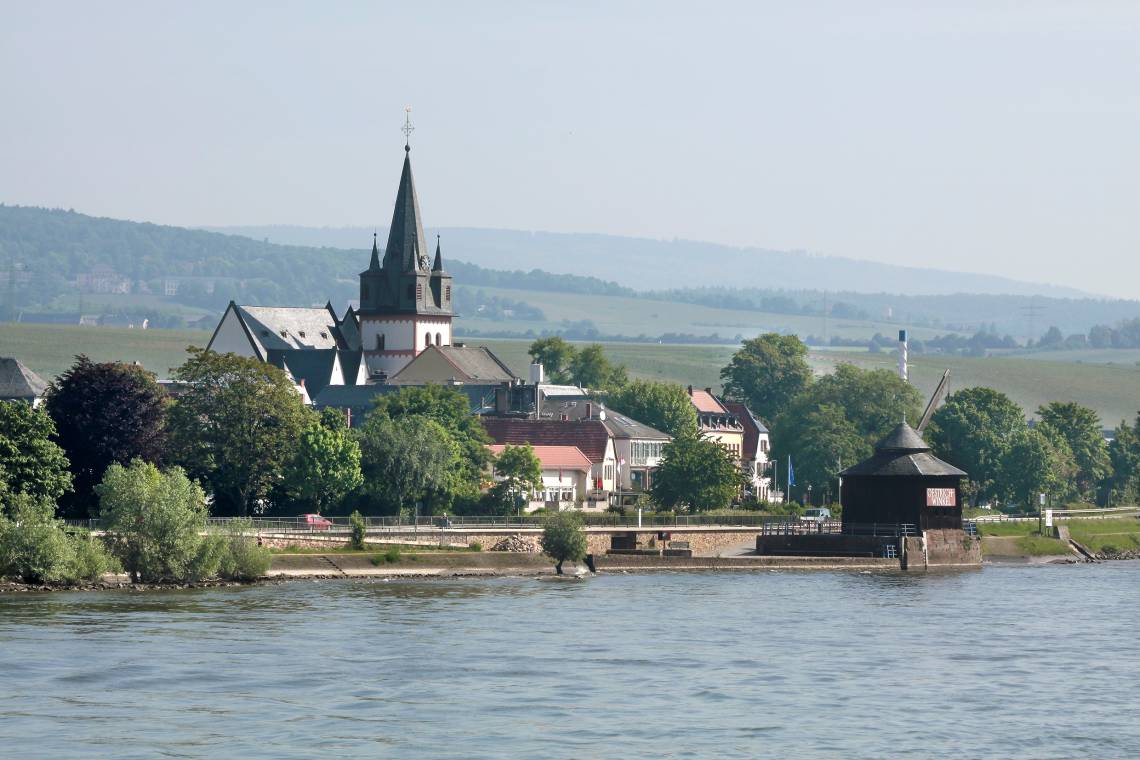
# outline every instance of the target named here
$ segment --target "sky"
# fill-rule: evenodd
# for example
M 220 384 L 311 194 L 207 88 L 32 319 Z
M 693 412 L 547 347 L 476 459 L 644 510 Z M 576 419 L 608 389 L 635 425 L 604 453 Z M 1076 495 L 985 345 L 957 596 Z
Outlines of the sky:
M 1140 3 L 1134 2 L 734 2 L 321 2 L 67 3 L 0 0 L 0 202 L 68 208 L 90 214 L 179 225 L 387 226 L 403 156 L 404 107 L 413 106 L 412 159 L 426 224 L 691 239 L 1008 276 L 1140 299 Z

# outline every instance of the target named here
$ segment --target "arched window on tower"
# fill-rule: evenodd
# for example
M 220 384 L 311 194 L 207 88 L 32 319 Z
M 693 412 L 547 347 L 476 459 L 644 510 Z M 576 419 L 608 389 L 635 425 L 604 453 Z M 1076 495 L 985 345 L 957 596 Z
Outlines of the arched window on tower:
M 430 332 L 426 333 L 425 334 L 425 341 L 424 339 L 425 346 L 431 346 L 432 344 L 432 340 Z
M 375 350 L 380 351 L 385 350 L 385 334 L 378 334 L 375 341 L 376 345 Z
M 441 333 L 437 332 L 435 336 L 435 342 L 437 346 L 443 345 L 442 344 L 442 342 Z

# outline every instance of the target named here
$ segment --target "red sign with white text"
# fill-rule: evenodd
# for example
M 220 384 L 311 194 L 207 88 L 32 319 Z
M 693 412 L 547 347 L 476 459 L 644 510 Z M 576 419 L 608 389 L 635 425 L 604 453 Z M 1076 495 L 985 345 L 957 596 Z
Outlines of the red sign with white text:
M 929 507 L 952 507 L 956 506 L 956 490 L 952 488 L 929 488 L 925 490 L 927 494 L 926 505 Z

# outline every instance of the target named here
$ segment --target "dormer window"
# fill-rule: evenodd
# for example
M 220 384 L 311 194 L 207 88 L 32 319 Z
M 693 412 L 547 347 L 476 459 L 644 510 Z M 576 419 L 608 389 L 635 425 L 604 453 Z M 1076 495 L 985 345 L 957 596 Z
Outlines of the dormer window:
M 306 335 L 305 331 L 299 331 L 298 335 L 299 335 L 300 338 L 304 338 L 307 336 Z
M 286 338 L 287 336 L 287 331 L 282 329 L 279 333 L 281 338 Z
M 320 336 L 323 340 L 328 338 L 328 333 L 324 331 L 320 332 Z

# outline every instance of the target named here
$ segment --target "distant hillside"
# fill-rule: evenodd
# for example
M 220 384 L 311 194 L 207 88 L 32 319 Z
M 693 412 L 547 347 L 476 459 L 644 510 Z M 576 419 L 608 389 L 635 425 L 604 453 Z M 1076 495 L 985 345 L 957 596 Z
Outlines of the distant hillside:
M 470 335 L 513 335 L 555 333 L 581 338 L 596 337 L 690 343 L 728 340 L 771 330 L 827 339 L 866 340 L 877 332 L 889 337 L 899 327 L 911 328 L 917 337 L 929 338 L 942 331 L 971 333 L 981 328 L 1004 335 L 1040 337 L 1049 325 L 1057 325 L 1065 336 L 1140 316 L 1140 302 L 1015 295 L 893 295 L 887 292 L 859 293 L 846 286 L 834 290 L 750 287 L 733 267 L 711 266 L 699 255 L 684 264 L 671 264 L 668 259 L 638 267 L 625 255 L 611 255 L 605 268 L 577 264 L 603 257 L 602 244 L 647 245 L 640 256 L 658 246 L 691 246 L 599 236 L 555 236 L 456 230 L 444 237 L 444 260 L 455 278 L 459 329 Z M 369 256 L 364 244 L 354 250 L 278 244 L 239 235 L 86 216 L 77 212 L 0 205 L 0 319 L 35 319 L 38 313 L 130 317 L 109 320 L 114 324 L 136 323 L 145 316 L 152 326 L 176 327 L 216 316 L 230 299 L 252 305 L 321 305 L 330 300 L 339 310 L 357 297 L 359 273 Z M 553 263 L 565 273 L 552 274 L 537 265 L 550 257 L 549 239 L 566 246 L 590 243 Z M 478 252 L 497 245 L 505 240 L 492 259 L 505 261 L 510 270 L 486 267 Z M 711 272 L 719 278 L 714 286 L 700 287 L 697 282 Z M 629 280 L 632 272 L 642 281 L 634 288 L 607 278 Z M 674 287 L 649 291 L 650 281 L 667 281 Z M 523 249 L 523 238 L 535 247 Z
M 595 234 L 574 234 L 474 228 L 436 228 L 430 234 L 439 233 L 452 256 L 493 269 L 535 268 L 556 273 L 587 274 L 639 290 L 722 286 L 729 282 L 737 287 L 776 290 L 840 290 L 864 293 L 899 293 L 913 296 L 956 293 L 1034 295 L 1068 298 L 1089 297 L 1087 293 L 1068 287 L 1018 281 L 996 276 L 893 265 L 797 252 L 732 247 L 713 243 L 679 240 L 668 241 Z M 210 229 L 280 244 L 341 247 L 361 247 L 371 242 L 372 228 L 312 228 L 292 226 L 244 226 Z

